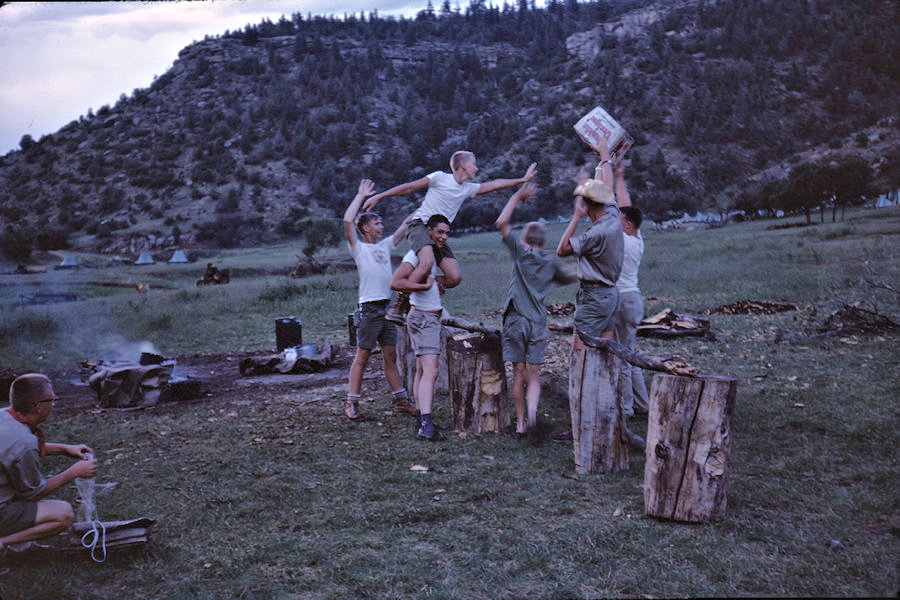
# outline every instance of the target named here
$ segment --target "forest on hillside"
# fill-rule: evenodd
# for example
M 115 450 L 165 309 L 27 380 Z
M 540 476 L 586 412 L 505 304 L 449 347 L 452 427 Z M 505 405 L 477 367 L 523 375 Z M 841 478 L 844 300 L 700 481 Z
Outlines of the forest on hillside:
M 571 128 L 577 119 L 599 103 L 615 116 L 635 138 L 627 176 L 637 202 L 652 220 L 661 221 L 697 211 L 810 211 L 820 206 L 850 205 L 900 187 L 897 100 L 900 95 L 900 32 L 897 1 L 885 0 L 845 3 L 830 0 L 705 0 L 653 3 L 634 0 L 551 0 L 541 9 L 525 0 L 500 6 L 473 0 L 463 10 L 446 1 L 409 19 L 381 17 L 376 13 L 330 17 L 296 14 L 210 37 L 184 49 L 171 69 L 151 83 L 37 141 L 23 135 L 19 150 L 0 158 L 0 247 L 9 258 L 22 259 L 34 248 L 51 249 L 72 245 L 115 253 L 137 242 L 148 247 L 252 245 L 333 226 L 363 176 L 374 179 L 381 190 L 444 168 L 453 149 L 467 148 L 479 156 L 480 180 L 521 175 L 532 160 L 539 163 L 540 198 L 518 216 L 551 218 L 568 211 L 572 177 L 591 157 Z M 459 230 L 493 224 L 503 196 L 466 204 L 453 226 Z M 418 200 L 409 197 L 378 206 L 396 223 Z

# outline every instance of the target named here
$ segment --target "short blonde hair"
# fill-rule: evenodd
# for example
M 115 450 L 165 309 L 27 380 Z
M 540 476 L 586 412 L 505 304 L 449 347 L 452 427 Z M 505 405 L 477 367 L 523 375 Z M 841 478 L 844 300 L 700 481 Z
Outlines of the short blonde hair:
M 475 156 L 472 152 L 463 150 L 455 151 L 450 160 L 450 165 L 451 171 L 456 171 L 464 160 L 470 158 L 474 160 Z
M 542 223 L 535 221 L 530 222 L 524 227 L 522 237 L 523 241 L 530 246 L 541 248 L 546 244 L 546 228 Z

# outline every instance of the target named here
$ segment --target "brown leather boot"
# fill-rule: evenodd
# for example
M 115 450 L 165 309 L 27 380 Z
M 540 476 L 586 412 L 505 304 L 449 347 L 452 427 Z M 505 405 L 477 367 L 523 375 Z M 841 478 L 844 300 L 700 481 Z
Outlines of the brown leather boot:
M 398 398 L 394 400 L 393 409 L 395 413 L 410 414 L 416 414 L 416 406 L 407 398 Z
M 397 295 L 395 300 L 386 313 L 385 318 L 388 321 L 400 325 L 405 325 L 406 314 L 407 314 L 410 308 L 409 294 L 401 291 Z

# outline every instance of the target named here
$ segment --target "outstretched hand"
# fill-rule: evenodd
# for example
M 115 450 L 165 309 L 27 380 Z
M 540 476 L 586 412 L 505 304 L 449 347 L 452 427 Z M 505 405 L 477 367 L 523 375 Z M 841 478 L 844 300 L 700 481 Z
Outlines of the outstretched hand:
M 374 184 L 372 180 L 368 179 L 362 179 L 359 185 L 358 189 L 357 194 L 364 197 L 371 196 L 374 192 Z
M 535 175 L 537 171 L 537 163 L 533 162 L 528 168 L 524 177 L 523 178 L 523 182 L 527 182 L 531 180 Z
M 517 196 L 519 201 L 523 202 L 527 202 L 536 195 L 537 191 L 537 185 L 532 182 L 528 182 L 521 187 L 517 192 Z

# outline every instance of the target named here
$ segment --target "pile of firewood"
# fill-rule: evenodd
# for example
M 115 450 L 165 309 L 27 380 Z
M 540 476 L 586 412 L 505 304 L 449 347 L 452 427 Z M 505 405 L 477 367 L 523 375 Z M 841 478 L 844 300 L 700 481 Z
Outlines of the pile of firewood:
M 637 335 L 645 337 L 705 336 L 710 334 L 710 321 L 704 318 L 676 313 L 670 309 L 666 309 L 656 314 L 642 320 L 637 329 Z
M 196 286 L 227 284 L 230 282 L 230 273 L 229 269 L 219 269 L 211 263 L 208 263 L 203 277 L 197 281 Z
M 558 303 L 547 305 L 547 314 L 551 316 L 562 317 L 573 315 L 575 310 L 574 304 L 571 302 L 561 302 L 563 303 Z
M 798 306 L 792 303 L 776 301 L 756 301 L 744 300 L 704 310 L 703 314 L 727 314 L 731 315 L 736 314 L 774 314 L 780 312 L 800 310 Z

